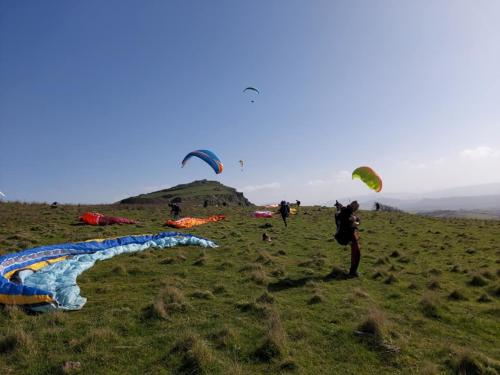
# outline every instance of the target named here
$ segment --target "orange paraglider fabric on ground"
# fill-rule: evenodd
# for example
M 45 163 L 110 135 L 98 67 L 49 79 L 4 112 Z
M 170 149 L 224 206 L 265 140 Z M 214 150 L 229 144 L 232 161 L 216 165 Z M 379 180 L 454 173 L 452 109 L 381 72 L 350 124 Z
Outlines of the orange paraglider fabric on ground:
M 164 224 L 170 227 L 179 228 L 189 228 L 211 222 L 215 222 L 220 221 L 225 219 L 225 215 L 216 215 L 205 218 L 199 218 L 187 217 L 177 220 L 169 220 Z

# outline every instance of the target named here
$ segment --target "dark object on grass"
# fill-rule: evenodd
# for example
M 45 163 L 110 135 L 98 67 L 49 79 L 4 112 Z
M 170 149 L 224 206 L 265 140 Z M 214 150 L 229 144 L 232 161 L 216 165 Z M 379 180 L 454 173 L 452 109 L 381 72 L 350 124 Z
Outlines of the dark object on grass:
M 267 242 L 271 242 L 272 240 L 270 236 L 265 232 L 262 235 L 262 240 Z
M 58 207 L 58 202 L 56 201 L 55 201 L 49 206 L 53 209 Z

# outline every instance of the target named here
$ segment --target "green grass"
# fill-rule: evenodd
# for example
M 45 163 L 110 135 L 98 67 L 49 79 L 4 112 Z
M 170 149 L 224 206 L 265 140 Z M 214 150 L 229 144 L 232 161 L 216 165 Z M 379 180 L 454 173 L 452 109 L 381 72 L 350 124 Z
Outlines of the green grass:
M 33 314 L 11 307 L 0 308 L 0 374 L 61 374 L 66 361 L 80 362 L 83 374 L 169 374 L 173 373 L 244 374 L 283 373 L 318 374 L 399 374 L 468 373 L 500 374 L 500 222 L 459 219 L 439 219 L 396 213 L 362 212 L 362 256 L 359 279 L 345 279 L 341 273 L 349 267 L 350 252 L 332 241 L 334 210 L 316 207 L 301 208 L 300 214 L 291 218 L 289 227 L 285 228 L 279 219 L 252 219 L 249 211 L 242 208 L 183 208 L 185 215 L 226 214 L 227 220 L 184 231 L 215 240 L 221 247 L 207 250 L 196 247 L 148 250 L 141 254 L 123 255 L 99 263 L 79 277 L 78 283 L 88 302 L 80 312 Z M 53 209 L 41 204 L 0 203 L 0 255 L 34 246 L 134 234 L 155 233 L 166 230 L 167 208 L 156 206 L 63 206 Z M 138 225 L 101 227 L 72 226 L 86 209 L 137 219 Z M 261 237 L 265 230 L 273 242 L 262 242 Z M 271 223 L 272 227 L 261 229 L 263 223 Z

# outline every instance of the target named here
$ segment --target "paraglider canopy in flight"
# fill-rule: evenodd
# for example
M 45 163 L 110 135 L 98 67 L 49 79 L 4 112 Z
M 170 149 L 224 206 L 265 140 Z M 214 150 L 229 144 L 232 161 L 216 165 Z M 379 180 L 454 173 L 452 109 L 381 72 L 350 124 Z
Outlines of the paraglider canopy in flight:
M 248 92 L 252 94 L 252 95 L 256 95 L 260 94 L 260 92 L 257 88 L 249 86 L 250 87 L 246 87 L 243 91 L 244 93 Z M 254 103 L 254 99 L 251 99 L 251 102 Z
M 204 161 L 211 166 L 215 173 L 218 174 L 222 173 L 223 169 L 223 165 L 219 158 L 215 154 L 209 150 L 196 150 L 187 154 L 181 162 L 183 168 L 187 162 L 191 157 L 195 156 L 199 158 Z
M 377 192 L 381 192 L 383 184 L 382 180 L 378 174 L 371 168 L 367 166 L 364 166 L 357 168 L 353 171 L 352 175 L 352 179 L 358 178 L 362 181 L 371 189 Z

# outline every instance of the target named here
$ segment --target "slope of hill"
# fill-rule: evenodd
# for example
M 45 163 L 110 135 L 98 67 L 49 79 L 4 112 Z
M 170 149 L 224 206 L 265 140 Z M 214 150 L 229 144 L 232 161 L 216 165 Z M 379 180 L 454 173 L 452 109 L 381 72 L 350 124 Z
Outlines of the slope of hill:
M 69 313 L 30 314 L 12 307 L 0 308 L 0 374 L 43 374 L 70 373 L 62 370 L 65 361 L 79 362 L 82 374 L 285 374 L 459 374 L 465 368 L 476 374 L 494 374 L 499 372 L 500 284 L 498 235 L 500 222 L 454 219 L 439 219 L 400 213 L 362 212 L 362 254 L 360 279 L 346 279 L 341 272 L 349 266 L 350 252 L 331 240 L 333 228 L 333 208 L 301 207 L 299 214 L 291 217 L 287 229 L 279 218 L 258 220 L 250 217 L 251 207 L 207 207 L 187 206 L 185 215 L 225 214 L 228 219 L 185 231 L 215 241 L 220 247 L 206 250 L 195 247 L 151 249 L 139 254 L 126 254 L 98 263 L 78 277 L 78 284 L 88 301 L 82 310 Z M 165 209 L 154 205 L 64 206 L 52 209 L 47 205 L 1 203 L 0 215 L 0 254 L 40 245 L 164 231 Z M 136 225 L 99 227 L 71 225 L 85 210 L 97 210 L 107 215 L 125 216 L 139 221 Z M 263 229 L 272 237 L 272 243 L 260 240 Z
M 200 180 L 186 184 L 182 184 L 166 189 L 123 199 L 118 203 L 127 204 L 166 204 L 172 202 L 179 202 L 197 205 L 203 205 L 206 200 L 209 205 L 249 206 L 253 204 L 246 199 L 242 193 L 236 191 L 236 189 L 226 186 L 217 181 Z

